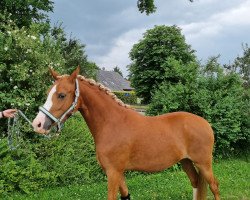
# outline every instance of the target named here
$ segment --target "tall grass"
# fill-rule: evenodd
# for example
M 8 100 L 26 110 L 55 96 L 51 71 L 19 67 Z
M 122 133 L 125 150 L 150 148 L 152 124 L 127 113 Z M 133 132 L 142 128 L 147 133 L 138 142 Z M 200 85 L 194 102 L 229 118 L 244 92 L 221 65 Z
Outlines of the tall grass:
M 163 172 L 148 175 L 146 174 L 138 174 L 126 180 L 131 194 L 131 199 L 138 200 L 163 200 L 167 199 L 178 200 L 188 200 L 192 199 L 192 188 L 186 175 L 183 171 L 173 171 L 167 170 Z M 221 200 L 250 200 L 250 164 L 247 158 L 242 159 L 220 160 L 214 163 L 214 171 L 220 183 Z M 72 199 L 85 200 L 101 200 L 106 199 L 107 191 L 106 186 L 106 182 L 102 181 L 100 183 L 76 185 L 70 185 L 66 187 L 50 188 L 28 195 L 14 194 L 8 197 L 5 197 L 6 200 L 12 199 L 19 200 L 68 200 Z M 213 199 L 211 192 L 209 192 L 208 199 Z

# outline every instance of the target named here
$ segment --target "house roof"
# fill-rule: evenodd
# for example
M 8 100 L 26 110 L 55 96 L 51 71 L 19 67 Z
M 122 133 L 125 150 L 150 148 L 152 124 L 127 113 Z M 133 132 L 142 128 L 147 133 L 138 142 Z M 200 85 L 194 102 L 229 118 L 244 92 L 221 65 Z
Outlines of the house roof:
M 97 75 L 97 81 L 107 87 L 113 91 L 129 91 L 134 89 L 130 86 L 130 82 L 123 78 L 119 73 L 112 71 L 110 71 L 98 70 Z

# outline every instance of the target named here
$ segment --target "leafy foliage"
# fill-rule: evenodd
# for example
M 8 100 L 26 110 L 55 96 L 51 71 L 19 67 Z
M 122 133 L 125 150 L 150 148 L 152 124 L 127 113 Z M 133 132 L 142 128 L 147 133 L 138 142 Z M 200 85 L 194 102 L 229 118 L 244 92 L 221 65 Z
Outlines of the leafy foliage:
M 14 151 L 10 151 L 7 145 L 7 141 L 3 139 L 4 140 L 0 140 L 0 156 L 1 160 L 0 175 L 1 182 L 0 183 L 0 195 L 7 192 L 16 191 L 21 191 L 27 193 L 31 191 L 41 189 L 39 188 L 45 187 L 47 183 L 55 182 L 56 178 L 54 172 L 50 172 L 46 170 L 45 166 L 38 161 L 36 156 L 32 150 L 30 144 L 28 143 L 25 145 L 29 145 L 28 147 L 19 149 Z
M 177 111 L 190 111 L 192 105 L 190 102 L 191 97 L 196 90 L 197 86 L 196 82 L 193 81 L 197 79 L 198 71 L 196 63 L 191 63 L 187 66 L 183 68 L 183 63 L 171 58 L 166 61 L 165 65 L 167 65 L 168 69 L 165 74 L 166 80 L 160 85 L 158 91 L 157 89 L 155 93 L 151 103 L 149 105 L 149 109 L 147 110 L 147 114 L 152 115 L 157 115 L 170 112 Z
M 139 10 L 142 14 L 144 12 L 148 15 L 155 12 L 157 8 L 156 7 L 154 3 L 154 0 L 137 0 L 137 6 Z M 190 0 L 188 1 L 192 2 L 195 0 Z
M 141 13 L 146 12 L 147 15 L 156 11 L 156 8 L 154 4 L 154 0 L 138 0 L 137 2 L 137 6 L 138 8 Z
M 181 32 L 180 28 L 176 26 L 166 26 L 156 26 L 152 29 L 148 30 L 144 35 L 143 39 L 139 41 L 139 43 L 135 44 L 130 52 L 130 56 L 132 63 L 129 67 L 130 73 L 130 77 L 132 86 L 136 89 L 138 96 L 144 98 L 144 103 L 149 103 L 154 92 L 159 86 L 166 79 L 165 74 L 168 69 L 168 65 L 165 64 L 168 58 L 172 58 L 183 63 L 183 67 L 190 62 L 195 62 L 195 58 L 194 53 L 190 46 L 185 43 L 185 39 Z
M 26 112 L 33 113 L 44 98 L 44 93 L 50 83 L 48 73 L 48 65 L 57 66 L 63 66 L 63 59 L 56 43 L 49 36 L 45 35 L 44 37 L 40 34 L 40 30 L 43 29 L 43 25 L 39 24 L 32 24 L 29 29 L 23 28 L 19 29 L 14 22 L 1 15 L 0 19 L 7 22 L 0 25 L 7 31 L 0 33 L 0 79 L 2 80 L 0 84 L 0 109 L 12 107 L 21 109 Z
M 113 71 L 119 73 L 123 78 L 123 75 L 121 69 L 117 66 L 115 67 L 114 67 Z
M 229 70 L 240 74 L 244 81 L 244 85 L 246 88 L 250 88 L 250 46 L 249 48 L 248 44 L 246 44 L 242 46 L 243 48 L 243 55 L 241 56 L 236 57 L 236 58 L 233 64 L 232 65 L 228 65 L 225 67 L 229 69 Z
M 87 184 L 99 181 L 104 180 L 104 176 L 96 160 L 93 139 L 89 131 L 80 114 L 78 114 L 66 122 L 65 127 L 60 136 L 51 139 L 47 139 L 36 136 L 31 139 L 25 139 L 21 146 L 14 151 L 10 151 L 5 139 L 0 140 L 0 157 L 1 161 L 0 170 L 0 195 L 12 191 L 19 191 L 27 193 L 47 187 L 68 185 L 73 183 L 76 184 Z
M 13 1 L 7 0 L 1 0 L 0 3 L 0 13 L 5 13 L 10 14 L 10 19 L 16 23 L 19 28 L 21 28 L 25 26 L 28 27 L 34 22 L 40 22 L 48 20 L 46 13 L 52 11 L 53 9 L 53 2 L 49 0 L 17 0 Z
M 81 72 L 87 76 L 90 77 L 94 78 L 96 77 L 96 73 L 98 68 L 96 64 L 87 60 L 87 56 L 85 53 L 85 45 L 80 43 L 80 41 L 74 38 L 71 38 L 67 39 L 67 37 L 64 31 L 61 26 L 62 26 L 62 24 L 58 26 L 53 28 L 52 27 L 51 34 L 52 38 L 54 38 L 58 45 L 60 50 L 60 54 L 63 56 L 65 69 L 64 69 L 63 73 L 69 74 L 77 67 L 75 66 L 80 66 Z
M 250 137 L 249 126 L 250 116 L 247 108 L 249 105 L 249 99 L 246 98 L 241 78 L 235 73 L 230 73 L 226 74 L 218 63 L 216 58 L 211 58 L 201 72 L 199 76 L 195 77 L 195 69 L 193 72 L 193 76 L 191 72 L 186 73 L 182 70 L 185 69 L 172 62 L 173 67 L 172 71 L 175 76 L 180 76 L 179 80 L 184 80 L 178 82 L 175 84 L 168 82 L 164 82 L 154 96 L 147 112 L 151 115 L 156 115 L 176 111 L 185 111 L 197 114 L 203 117 L 209 121 L 214 129 L 216 141 L 215 149 L 217 154 L 224 156 L 228 155 L 234 151 L 236 146 L 243 141 L 249 144 L 249 135 Z M 192 69 L 190 65 L 187 67 Z M 245 149 L 248 147 L 245 144 Z
M 24 17 L 13 16 L 6 8 L 4 12 L 0 14 L 0 50 L 0 111 L 9 108 L 18 108 L 28 115 L 28 119 L 32 119 L 38 107 L 44 100 L 46 91 L 51 82 L 48 72 L 48 66 L 55 68 L 58 72 L 68 73 L 67 64 L 71 68 L 80 64 L 83 72 L 89 76 L 94 76 L 97 68 L 95 64 L 87 61 L 87 57 L 84 50 L 85 46 L 75 39 L 67 39 L 62 28 L 57 28 L 51 29 L 49 23 L 36 23 L 44 18 L 42 13 L 39 19 L 34 16 L 26 19 L 21 9 L 19 14 Z M 93 142 L 87 137 L 87 143 L 79 144 L 79 140 L 80 136 L 72 134 L 67 136 L 77 137 L 76 139 L 60 137 L 61 140 L 43 140 L 36 137 L 25 124 L 19 127 L 24 136 L 23 141 L 17 150 L 10 151 L 5 136 L 7 127 L 5 119 L 2 119 L 0 129 L 1 133 L 0 140 L 0 194 L 12 191 L 21 191 L 27 193 L 34 190 L 40 189 L 46 186 L 55 186 L 63 184 L 88 182 L 92 173 L 96 173 L 93 177 L 101 179 L 102 175 L 100 170 L 95 163 L 95 157 L 93 151 Z M 33 1 L 17 1 L 17 6 L 24 4 L 29 4 L 29 8 L 32 12 L 39 11 L 38 7 L 33 9 Z M 91 146 L 86 154 L 89 160 L 82 159 L 81 154 L 85 146 Z M 72 148 L 65 148 L 66 140 L 70 140 Z M 64 130 L 78 134 L 74 127 Z M 79 128 L 79 131 L 88 132 L 86 126 L 83 126 L 84 130 Z M 42 1 L 36 1 L 42 7 L 48 5 L 42 3 Z M 72 147 L 77 147 L 82 148 L 77 150 Z M 4 1 L 0 3 L 12 3 Z M 19 21 L 12 19 L 17 17 Z M 50 0 L 45 2 L 50 4 Z M 81 139 L 85 141 L 85 137 Z M 61 162 L 65 162 L 64 166 Z M 82 127 L 77 124 L 77 127 Z
M 69 65 L 70 69 L 74 68 L 78 65 L 81 65 L 82 70 L 89 76 L 94 77 L 96 72 L 96 65 L 87 61 L 86 55 L 84 53 L 84 45 L 82 45 L 76 40 L 68 40 L 66 39 L 62 29 L 60 29 L 61 32 L 55 37 L 56 33 L 53 33 L 53 38 L 51 33 L 43 34 L 44 24 L 35 23 L 31 24 L 29 28 L 24 27 L 20 29 L 17 27 L 14 21 L 10 20 L 8 16 L 0 15 L 1 21 L 6 22 L 0 24 L 0 28 L 6 30 L 0 33 L 0 77 L 1 81 L 0 86 L 0 110 L 12 107 L 20 109 L 31 116 L 33 116 L 39 106 L 44 100 L 46 91 L 51 82 L 50 76 L 48 75 L 48 71 L 49 66 L 55 68 L 60 72 L 67 73 L 68 68 L 65 67 Z M 5 122 L 1 121 L 0 123 L 2 124 Z M 0 129 L 3 129 L 3 125 Z
M 114 91 L 114 94 L 121 100 L 126 104 L 128 104 L 133 105 L 137 103 L 137 97 L 135 93 L 136 92 L 130 91 Z

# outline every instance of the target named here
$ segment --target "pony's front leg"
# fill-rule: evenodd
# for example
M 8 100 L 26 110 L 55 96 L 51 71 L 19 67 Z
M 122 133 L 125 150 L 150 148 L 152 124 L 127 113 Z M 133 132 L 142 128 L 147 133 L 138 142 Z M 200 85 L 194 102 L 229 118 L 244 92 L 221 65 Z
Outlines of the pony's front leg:
M 122 177 L 122 173 L 117 171 L 118 170 L 110 169 L 109 169 L 106 174 L 107 174 L 108 182 L 108 200 L 117 200 L 117 195 L 119 187 Z

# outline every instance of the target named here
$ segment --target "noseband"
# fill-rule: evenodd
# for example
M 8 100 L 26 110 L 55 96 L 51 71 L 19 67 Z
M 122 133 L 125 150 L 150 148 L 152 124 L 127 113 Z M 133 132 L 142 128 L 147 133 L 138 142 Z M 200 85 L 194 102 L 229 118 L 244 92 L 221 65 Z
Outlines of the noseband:
M 58 130 L 56 131 L 60 132 L 62 128 L 63 124 L 63 121 L 67 114 L 72 113 L 72 112 L 75 108 L 76 107 L 80 92 L 79 91 L 79 84 L 77 79 L 76 77 L 75 86 L 76 84 L 75 94 L 75 98 L 71 105 L 68 109 L 68 110 L 65 111 L 60 118 L 57 118 L 52 114 L 45 108 L 42 106 L 39 107 L 39 111 L 43 112 L 45 115 L 51 119 L 56 123 L 57 123 L 57 128 Z

